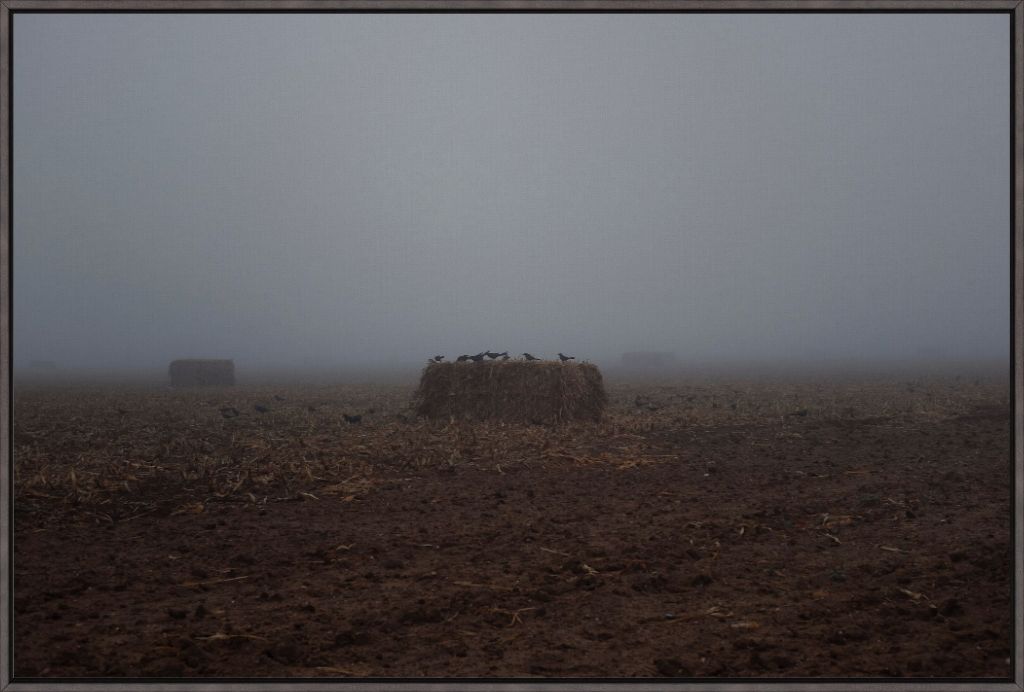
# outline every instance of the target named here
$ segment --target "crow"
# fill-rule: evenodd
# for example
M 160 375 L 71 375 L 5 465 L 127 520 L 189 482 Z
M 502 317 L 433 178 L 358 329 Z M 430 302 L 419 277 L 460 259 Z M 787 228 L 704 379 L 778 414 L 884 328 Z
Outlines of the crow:
M 464 362 L 470 359 L 470 357 L 471 356 L 463 354 L 465 355 L 460 355 L 456 360 L 456 362 Z
M 350 415 L 343 413 L 343 418 L 347 423 L 352 424 L 357 424 L 361 422 L 362 416 L 358 414 L 350 416 Z
M 437 355 L 432 359 L 431 360 L 436 363 L 439 363 L 444 360 L 445 357 L 442 355 Z
M 469 357 L 469 359 L 477 363 L 482 362 L 485 356 L 485 352 L 480 353 Z
M 500 353 L 493 353 L 489 351 L 487 351 L 483 353 L 487 357 L 493 360 L 503 354 Z
M 529 353 L 522 353 L 523 357 L 528 361 L 534 361 L 539 360 L 541 359 L 535 357 Z
M 557 354 L 562 362 L 566 362 L 570 360 L 574 360 L 575 358 L 570 356 L 566 356 L 560 352 Z
M 260 404 L 256 404 L 254 407 L 257 412 L 261 413 L 265 413 L 269 412 L 270 409 Z

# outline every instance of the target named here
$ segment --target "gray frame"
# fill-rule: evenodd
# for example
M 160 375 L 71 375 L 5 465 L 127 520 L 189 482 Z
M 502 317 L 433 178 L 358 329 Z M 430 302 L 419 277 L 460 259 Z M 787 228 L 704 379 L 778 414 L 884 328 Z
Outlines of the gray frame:
M 0 0 L 0 181 L 0 316 L 0 692 L 16 692 L 42 689 L 39 684 L 10 682 L 12 645 L 6 623 L 10 622 L 11 500 L 10 416 L 11 392 L 10 352 L 11 346 L 11 200 L 10 196 L 11 148 L 10 94 L 12 14 L 20 10 L 77 11 L 217 10 L 222 11 L 278 10 L 377 11 L 402 10 L 580 11 L 779 11 L 1003 11 L 1009 13 L 1013 29 L 1011 95 L 1013 106 L 1011 168 L 1013 175 L 1012 244 L 1014 455 L 1014 538 L 1015 640 L 1019 646 L 1024 640 L 1024 616 L 1021 599 L 1024 588 L 1024 418 L 1024 360 L 1021 350 L 1024 333 L 1024 116 L 1024 0 Z M 873 682 L 780 682 L 775 689 L 839 691 L 852 689 L 909 692 L 957 692 L 969 690 L 1024 691 L 1024 647 L 1015 655 L 1013 683 Z M 459 682 L 459 689 L 507 691 L 530 690 L 719 690 L 725 692 L 766 688 L 765 681 L 746 683 L 676 683 L 524 682 Z M 418 690 L 436 692 L 454 688 L 452 682 L 318 682 L 298 679 L 263 683 L 260 688 L 316 692 L 324 690 Z M 244 692 L 253 689 L 253 683 L 148 683 L 143 686 L 146 691 L 159 692 L 183 690 Z M 106 689 L 139 690 L 139 683 L 96 683 L 59 684 L 60 689 L 86 691 Z M 58 683 L 47 683 L 50 690 Z

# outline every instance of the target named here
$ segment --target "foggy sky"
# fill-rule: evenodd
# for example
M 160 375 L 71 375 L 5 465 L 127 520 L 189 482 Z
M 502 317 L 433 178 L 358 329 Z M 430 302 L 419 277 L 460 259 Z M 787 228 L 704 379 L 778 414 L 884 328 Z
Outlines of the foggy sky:
M 1009 357 L 1009 16 L 965 14 L 843 15 L 372 15 L 19 15 L 14 18 L 13 332 L 15 369 L 42 358 L 67 367 L 161 367 L 178 357 L 231 357 L 242 367 L 412 361 L 491 349 L 607 360 L 631 350 L 675 351 L 681 358 Z

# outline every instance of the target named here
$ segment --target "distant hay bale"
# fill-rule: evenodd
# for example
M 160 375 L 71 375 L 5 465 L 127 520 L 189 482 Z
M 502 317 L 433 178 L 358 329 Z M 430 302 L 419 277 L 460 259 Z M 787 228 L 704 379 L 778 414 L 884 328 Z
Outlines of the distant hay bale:
M 431 363 L 424 369 L 416 396 L 418 414 L 432 419 L 489 420 L 543 424 L 553 424 L 579 420 L 597 421 L 601 418 L 607 399 L 600 370 L 595 365 L 549 362 L 492 361 L 477 363 Z
M 234 366 L 233 360 L 225 359 L 184 359 L 171 362 L 169 372 L 172 386 L 179 387 L 206 386 L 232 386 L 235 382 Z

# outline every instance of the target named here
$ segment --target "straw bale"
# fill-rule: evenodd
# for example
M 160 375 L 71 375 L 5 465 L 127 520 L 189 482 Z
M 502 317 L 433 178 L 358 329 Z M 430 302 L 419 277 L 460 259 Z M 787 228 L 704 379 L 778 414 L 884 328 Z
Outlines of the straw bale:
M 233 360 L 225 359 L 182 359 L 171 362 L 169 369 L 169 374 L 172 386 L 179 387 L 204 386 L 231 386 L 235 384 L 235 377 Z
M 421 415 L 431 419 L 484 420 L 541 424 L 554 424 L 578 420 L 600 421 L 607 399 L 600 370 L 594 365 L 556 362 L 491 361 L 478 363 L 431 363 L 424 369 L 416 396 L 417 412 Z

